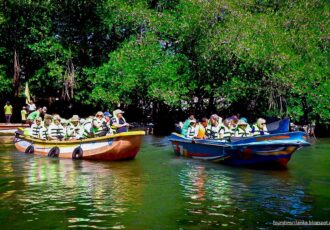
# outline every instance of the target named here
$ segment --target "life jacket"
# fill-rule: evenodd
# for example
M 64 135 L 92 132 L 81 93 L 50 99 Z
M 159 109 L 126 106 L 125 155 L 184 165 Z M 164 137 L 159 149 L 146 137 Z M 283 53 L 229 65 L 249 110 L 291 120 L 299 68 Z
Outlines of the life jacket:
M 58 124 L 60 125 L 51 124 L 53 125 L 50 125 L 48 129 L 48 133 L 49 137 L 59 139 L 61 139 L 65 137 L 65 131 L 62 125 Z
M 220 131 L 221 125 L 219 124 L 216 126 L 211 125 L 213 124 L 208 124 L 206 128 L 206 136 L 210 139 L 220 139 Z
M 253 136 L 263 135 L 267 135 L 268 134 L 267 130 L 268 131 L 266 126 L 265 125 L 263 130 L 262 130 L 256 125 L 258 124 L 254 124 L 252 128 L 252 129 L 251 133 L 252 131 Z
M 229 139 L 232 135 L 232 130 L 226 126 L 224 125 L 222 125 L 220 129 L 220 133 L 223 134 L 223 139 Z
M 118 117 L 115 116 L 112 118 L 111 119 L 110 125 L 111 124 L 110 128 L 111 128 L 113 133 L 116 133 L 118 129 L 119 129 L 121 128 L 117 128 L 116 126 L 113 125 L 115 124 L 120 124 L 119 121 Z M 124 117 L 120 118 L 122 119 L 125 124 L 126 122 L 126 121 Z
M 68 137 L 74 137 L 79 138 L 81 135 L 82 130 L 82 126 L 79 125 L 79 124 L 76 126 L 74 126 L 71 122 L 67 127 L 67 133 Z
M 90 119 L 86 120 L 82 127 L 83 131 L 82 137 L 85 138 L 89 138 L 94 137 L 94 134 L 92 130 L 92 121 L 93 120 Z
M 30 134 L 31 137 L 35 138 L 39 138 L 39 134 L 40 130 L 42 127 L 42 125 L 33 124 L 31 127 Z
M 110 127 L 107 124 L 105 119 L 100 119 L 102 120 L 94 118 L 93 121 L 93 128 L 92 128 L 95 135 L 96 136 L 101 137 L 99 136 L 104 136 L 110 131 Z M 94 124 L 96 123 L 98 127 L 95 127 Z
M 197 138 L 199 139 L 203 139 L 204 138 L 206 134 L 206 130 L 204 126 L 201 124 L 196 125 L 198 126 L 198 131 Z
M 236 137 L 246 137 L 250 136 L 251 132 L 251 130 L 250 126 L 247 126 L 245 129 L 245 130 L 241 128 L 240 127 L 239 125 L 236 129 L 235 134 Z
M 48 127 L 43 126 L 40 130 L 39 134 L 39 138 L 42 140 L 48 140 Z
M 196 129 L 198 129 L 198 128 L 197 124 L 196 126 L 189 126 L 186 134 L 186 137 L 190 138 L 194 138 L 196 133 Z

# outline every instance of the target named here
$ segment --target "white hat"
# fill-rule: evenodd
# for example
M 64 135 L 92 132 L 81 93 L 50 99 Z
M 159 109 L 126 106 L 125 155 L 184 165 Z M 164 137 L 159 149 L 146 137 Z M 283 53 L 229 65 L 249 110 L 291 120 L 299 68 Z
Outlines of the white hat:
M 196 123 L 196 119 L 190 119 L 190 123 Z
M 47 107 L 44 106 L 42 109 L 44 113 L 45 112 L 47 111 Z
M 79 116 L 77 115 L 73 115 L 71 119 L 70 118 L 71 122 L 74 121 L 79 121 Z
M 114 116 L 116 116 L 118 114 L 122 114 L 125 112 L 119 109 L 115 109 L 117 110 L 113 111 Z

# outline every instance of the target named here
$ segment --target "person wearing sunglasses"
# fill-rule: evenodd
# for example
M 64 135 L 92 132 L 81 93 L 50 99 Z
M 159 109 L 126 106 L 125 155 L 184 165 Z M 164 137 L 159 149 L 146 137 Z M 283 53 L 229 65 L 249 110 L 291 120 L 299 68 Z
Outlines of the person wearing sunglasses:
M 256 124 L 253 125 L 251 133 L 253 134 L 253 136 L 263 135 L 267 135 L 269 134 L 267 128 L 266 124 L 266 120 L 262 118 L 259 118 L 256 123 Z
M 109 132 L 110 132 L 110 128 L 107 124 L 107 122 L 102 111 L 98 111 L 100 112 L 97 112 L 94 119 L 93 120 L 92 125 L 92 129 L 93 131 L 95 136 L 99 137 L 104 136 Z

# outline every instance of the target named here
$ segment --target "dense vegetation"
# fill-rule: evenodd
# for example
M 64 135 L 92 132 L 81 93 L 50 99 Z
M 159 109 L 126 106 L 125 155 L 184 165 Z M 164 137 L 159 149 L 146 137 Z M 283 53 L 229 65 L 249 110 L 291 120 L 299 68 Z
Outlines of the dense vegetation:
M 106 108 L 113 108 L 120 104 L 124 106 L 133 105 L 137 108 L 146 111 L 161 109 L 177 111 L 190 111 L 207 114 L 214 112 L 229 114 L 235 112 L 244 114 L 282 117 L 290 116 L 296 120 L 317 119 L 323 122 L 328 122 L 330 118 L 330 71 L 329 54 L 330 31 L 329 27 L 330 5 L 328 1 L 318 0 L 128 0 L 38 0 L 2 0 L 0 8 L 0 94 L 3 99 L 15 93 L 22 97 L 25 82 L 29 82 L 31 93 L 37 98 L 59 99 Z M 15 79 L 13 88 L 13 76 L 19 76 Z

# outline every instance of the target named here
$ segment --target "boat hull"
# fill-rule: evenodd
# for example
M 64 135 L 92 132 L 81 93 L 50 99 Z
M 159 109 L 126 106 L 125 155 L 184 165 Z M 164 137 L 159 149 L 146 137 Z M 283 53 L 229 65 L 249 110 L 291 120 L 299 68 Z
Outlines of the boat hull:
M 137 131 L 135 132 L 129 132 L 112 135 L 103 137 L 79 140 L 69 141 L 46 141 L 38 140 L 20 136 L 15 142 L 15 146 L 19 151 L 24 153 L 28 151 L 29 146 L 33 146 L 33 153 L 38 155 L 49 156 L 51 151 L 54 147 L 58 147 L 59 153 L 57 157 L 61 158 L 74 159 L 73 154 L 77 148 L 81 148 L 82 152 L 80 159 L 92 160 L 107 161 L 111 161 L 133 159 L 137 154 L 141 146 L 142 138 L 146 133 L 142 131 Z
M 253 166 L 269 164 L 282 166 L 286 166 L 294 152 L 300 148 L 309 144 L 306 140 L 307 138 L 306 134 L 301 132 L 293 132 L 295 133 L 274 134 L 265 136 L 253 137 L 229 142 L 225 141 L 205 140 L 195 140 L 189 139 L 177 134 L 172 134 L 169 139 L 171 142 L 174 150 L 177 154 L 197 159 L 208 160 L 236 166 Z

